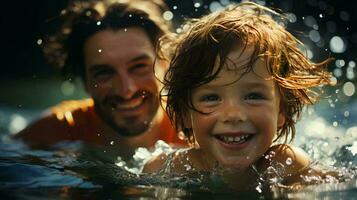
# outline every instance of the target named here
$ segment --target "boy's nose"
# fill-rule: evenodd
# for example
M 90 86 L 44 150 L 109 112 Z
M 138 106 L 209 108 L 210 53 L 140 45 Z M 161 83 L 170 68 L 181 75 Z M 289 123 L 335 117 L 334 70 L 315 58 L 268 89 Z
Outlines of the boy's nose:
M 124 99 L 129 99 L 134 95 L 137 90 L 136 82 L 130 76 L 126 75 L 121 75 L 123 76 L 118 76 L 113 83 L 113 88 L 115 93 Z
M 233 101 L 227 101 L 224 106 L 224 108 L 222 114 L 222 122 L 227 123 L 234 123 L 243 122 L 247 120 L 247 117 L 246 112 L 244 108 L 239 102 Z

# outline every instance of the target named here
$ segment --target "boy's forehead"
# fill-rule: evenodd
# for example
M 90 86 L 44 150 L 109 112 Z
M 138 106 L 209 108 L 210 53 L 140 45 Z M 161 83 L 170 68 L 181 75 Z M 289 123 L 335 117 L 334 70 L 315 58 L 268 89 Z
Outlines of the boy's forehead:
M 254 46 L 250 45 L 244 46 L 241 45 L 236 48 L 232 49 L 228 54 L 226 58 L 225 63 L 223 63 L 223 66 L 219 66 L 220 64 L 220 59 L 218 55 L 215 62 L 214 71 L 215 71 L 222 67 L 219 74 L 213 79 L 216 81 L 221 80 L 219 81 L 230 79 L 229 77 L 234 78 L 235 80 L 239 79 L 247 73 L 251 72 L 258 78 L 264 80 L 268 80 L 272 78 L 272 74 L 269 72 L 268 65 L 268 61 L 265 56 L 261 56 L 255 57 L 256 56 L 254 52 L 255 51 Z M 227 72 L 222 78 L 222 76 L 225 71 L 228 71 L 230 75 L 227 78 Z
M 240 71 L 243 70 L 245 71 L 248 68 L 253 68 L 253 66 L 257 65 L 256 61 L 260 65 L 265 65 L 265 63 L 266 59 L 264 57 L 260 57 L 256 58 L 254 46 L 250 45 L 242 46 L 244 45 L 238 45 L 234 48 L 227 54 L 224 65 L 223 67 L 228 70 Z M 215 70 L 217 70 L 220 66 L 220 56 L 217 56 L 217 57 L 215 61 Z

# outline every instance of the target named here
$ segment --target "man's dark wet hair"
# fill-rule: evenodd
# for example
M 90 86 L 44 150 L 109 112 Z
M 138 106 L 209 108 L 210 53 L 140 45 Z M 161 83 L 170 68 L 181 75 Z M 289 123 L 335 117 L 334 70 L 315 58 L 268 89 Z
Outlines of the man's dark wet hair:
M 83 81 L 86 81 L 85 66 L 84 67 L 83 47 L 88 38 L 100 31 L 108 29 L 116 30 L 123 29 L 130 27 L 141 27 L 146 32 L 155 48 L 158 40 L 162 35 L 168 33 L 170 29 L 170 22 L 166 21 L 162 18 L 162 13 L 168 9 L 162 0 L 123 0 L 115 1 L 111 0 L 95 1 L 81 1 L 77 0 L 72 2 L 61 14 L 64 19 L 63 26 L 59 32 L 51 36 L 45 38 L 43 48 L 44 53 L 49 63 L 61 68 L 64 74 L 68 78 L 81 77 Z

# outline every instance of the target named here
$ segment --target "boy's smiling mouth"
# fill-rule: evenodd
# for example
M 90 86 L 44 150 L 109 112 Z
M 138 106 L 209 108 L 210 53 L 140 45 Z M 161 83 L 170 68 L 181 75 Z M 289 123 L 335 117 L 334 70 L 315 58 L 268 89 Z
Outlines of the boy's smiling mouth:
M 236 133 L 234 134 L 231 133 L 227 134 L 218 134 L 213 136 L 225 147 L 230 149 L 232 148 L 236 150 L 241 149 L 242 149 L 248 145 L 250 140 L 254 137 L 254 134 L 247 133 L 249 134 L 243 133 L 245 134 L 240 133 Z
M 214 136 L 218 139 L 224 142 L 229 143 L 234 143 L 239 144 L 244 142 L 248 140 L 252 135 L 248 134 L 249 135 L 236 136 L 220 135 Z

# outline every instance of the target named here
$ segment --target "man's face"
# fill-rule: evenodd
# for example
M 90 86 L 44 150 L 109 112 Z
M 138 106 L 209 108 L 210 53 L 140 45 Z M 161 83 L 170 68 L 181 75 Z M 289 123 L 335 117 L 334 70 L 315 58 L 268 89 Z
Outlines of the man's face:
M 84 61 L 86 69 L 86 86 L 87 90 L 94 100 L 97 113 L 107 124 L 121 135 L 126 136 L 134 136 L 139 135 L 148 130 L 153 119 L 157 112 L 159 105 L 159 96 L 158 98 L 159 86 L 158 82 L 155 78 L 153 71 L 155 56 L 154 48 L 149 38 L 143 29 L 134 27 L 132 28 L 113 30 L 109 29 L 100 31 L 88 38 L 84 45 Z M 163 66 L 158 66 L 159 70 Z

